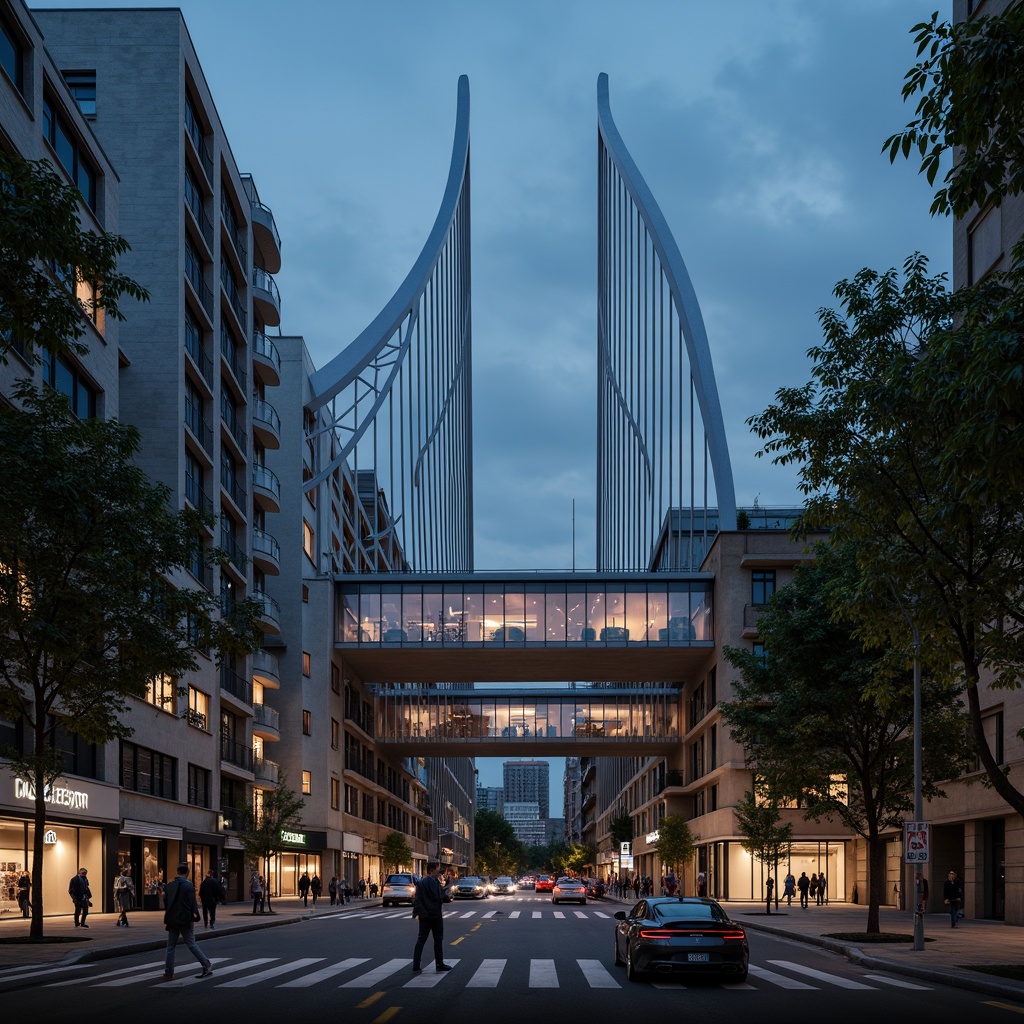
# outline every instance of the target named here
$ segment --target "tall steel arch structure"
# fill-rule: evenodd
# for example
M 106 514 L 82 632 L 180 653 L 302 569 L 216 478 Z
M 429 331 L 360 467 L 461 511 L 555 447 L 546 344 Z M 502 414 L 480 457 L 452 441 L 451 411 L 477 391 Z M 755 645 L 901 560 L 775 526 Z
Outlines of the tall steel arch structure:
M 704 546 L 695 535 L 709 530 L 709 509 L 717 509 L 717 529 L 736 529 L 735 493 L 722 416 L 705 328 L 695 293 L 678 248 L 659 207 L 624 144 L 611 115 L 607 74 L 598 77 L 598 350 L 597 569 L 608 571 L 628 571 L 644 568 L 691 569 Z M 665 535 L 677 533 L 677 543 L 666 544 Z
M 469 78 L 460 76 L 455 134 L 447 185 L 435 223 L 414 266 L 383 310 L 352 343 L 310 378 L 313 396 L 305 403 L 309 436 L 331 433 L 330 454 L 308 482 L 310 488 L 340 470 L 356 481 L 361 497 L 372 506 L 378 539 L 386 537 L 393 570 L 434 571 L 465 571 L 473 568 L 470 183 Z

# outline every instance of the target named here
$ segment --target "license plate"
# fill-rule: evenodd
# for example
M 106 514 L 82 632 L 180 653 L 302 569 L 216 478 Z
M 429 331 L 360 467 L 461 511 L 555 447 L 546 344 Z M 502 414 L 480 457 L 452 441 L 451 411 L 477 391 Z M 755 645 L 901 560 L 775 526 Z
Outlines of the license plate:
M 688 962 L 710 962 L 710 954 L 705 952 L 703 953 L 688 953 L 687 958 Z

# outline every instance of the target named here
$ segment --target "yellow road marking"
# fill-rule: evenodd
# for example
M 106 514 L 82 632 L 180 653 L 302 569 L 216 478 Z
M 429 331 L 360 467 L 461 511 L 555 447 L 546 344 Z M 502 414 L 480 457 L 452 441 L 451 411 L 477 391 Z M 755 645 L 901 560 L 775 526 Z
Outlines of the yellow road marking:
M 452 940 L 451 945 L 457 945 L 463 941 L 464 936 L 461 937 L 453 941 Z
M 1019 1013 L 1024 1013 L 1024 1007 L 1020 1006 L 1016 1006 L 996 1001 L 984 1001 L 982 1005 L 988 1005 L 993 1007 L 1007 1010 Z
M 356 1008 L 366 1008 L 372 1005 L 380 999 L 386 994 L 385 991 L 377 991 L 362 1002 L 358 1004 Z
M 392 1006 L 385 1010 L 375 1018 L 372 1024 L 383 1024 L 400 1012 L 401 1007 L 397 1006 Z

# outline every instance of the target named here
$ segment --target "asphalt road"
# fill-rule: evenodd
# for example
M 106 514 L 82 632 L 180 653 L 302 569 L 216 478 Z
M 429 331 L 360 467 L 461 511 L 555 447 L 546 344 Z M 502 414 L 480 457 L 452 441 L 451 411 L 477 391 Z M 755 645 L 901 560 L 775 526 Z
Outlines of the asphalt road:
M 184 946 L 177 947 L 175 980 L 164 982 L 161 950 L 79 964 L 46 966 L 0 981 L 0 1002 L 5 1020 L 44 1020 L 49 1024 L 138 1020 L 151 1024 L 189 1020 L 252 1020 L 263 1024 L 340 1019 L 358 1024 L 445 1024 L 458 1021 L 467 1024 L 604 1024 L 684 1018 L 710 1024 L 747 1019 L 763 1024 L 864 1024 L 873 1020 L 1004 1022 L 1019 1020 L 1024 1007 L 979 994 L 876 971 L 851 963 L 838 953 L 751 930 L 751 970 L 747 983 L 683 982 L 658 977 L 630 984 L 623 968 L 614 966 L 612 904 L 552 906 L 547 896 L 527 895 L 455 902 L 446 909 L 445 956 L 453 971 L 436 974 L 426 952 L 422 974 L 410 971 L 416 924 L 407 908 L 330 911 L 296 925 L 227 935 L 202 946 L 214 963 L 214 976 L 199 981 L 197 964 Z

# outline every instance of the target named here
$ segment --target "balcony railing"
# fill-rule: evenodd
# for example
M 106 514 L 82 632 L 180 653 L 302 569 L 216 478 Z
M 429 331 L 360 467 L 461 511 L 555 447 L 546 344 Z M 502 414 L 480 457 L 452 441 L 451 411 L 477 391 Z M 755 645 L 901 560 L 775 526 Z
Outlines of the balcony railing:
M 185 412 L 185 422 L 207 453 L 213 453 L 213 429 L 203 416 L 199 407 L 186 401 Z
M 253 757 L 253 773 L 258 780 L 271 783 L 276 785 L 279 780 L 279 766 L 277 763 L 262 757 Z
M 211 384 L 213 375 L 213 361 L 201 343 L 198 333 L 186 330 L 185 343 L 186 350 L 193 360 L 206 382 Z
M 262 465 L 257 464 L 253 468 L 253 478 L 254 486 L 261 488 L 272 493 L 279 502 L 281 493 L 281 487 L 280 482 L 276 475 L 273 471 Z
M 196 508 L 208 512 L 212 512 L 213 508 L 213 504 L 211 496 L 204 490 L 196 479 L 186 476 L 185 485 L 185 498 Z
M 254 421 L 260 421 L 269 425 L 274 432 L 279 435 L 281 431 L 281 424 L 280 417 L 275 408 L 264 400 L 255 400 L 252 407 Z
M 221 736 L 221 761 L 235 765 L 247 771 L 253 771 L 253 753 L 251 747 L 246 744 Z
M 253 599 L 262 605 L 262 616 L 270 620 L 279 625 L 281 616 L 280 607 L 277 601 L 262 591 L 258 590 L 253 590 L 252 595 Z
M 253 654 L 253 671 L 267 677 L 279 682 L 280 678 L 280 669 L 278 659 L 272 654 L 263 649 L 257 649 Z
M 279 563 L 280 561 L 280 546 L 275 537 L 261 530 L 254 530 L 252 533 L 252 541 L 253 551 L 262 553 Z
M 247 375 L 244 363 L 239 356 L 239 351 L 233 342 L 227 330 L 222 327 L 221 336 L 221 352 L 228 364 L 243 393 L 248 393 Z
M 252 706 L 252 687 L 250 682 L 225 665 L 220 666 L 220 683 L 221 689 L 248 705 Z
M 261 357 L 273 365 L 279 374 L 281 369 L 281 359 L 279 351 L 273 341 L 262 332 L 256 331 L 253 335 L 253 354 Z
M 279 712 L 275 709 L 262 704 L 256 704 L 253 706 L 254 714 L 254 726 L 262 726 L 274 730 L 276 733 L 280 731 L 280 721 Z
M 246 502 L 248 495 L 246 488 L 234 477 L 222 477 L 222 485 L 228 493 L 235 504 L 244 514 L 247 510 Z

